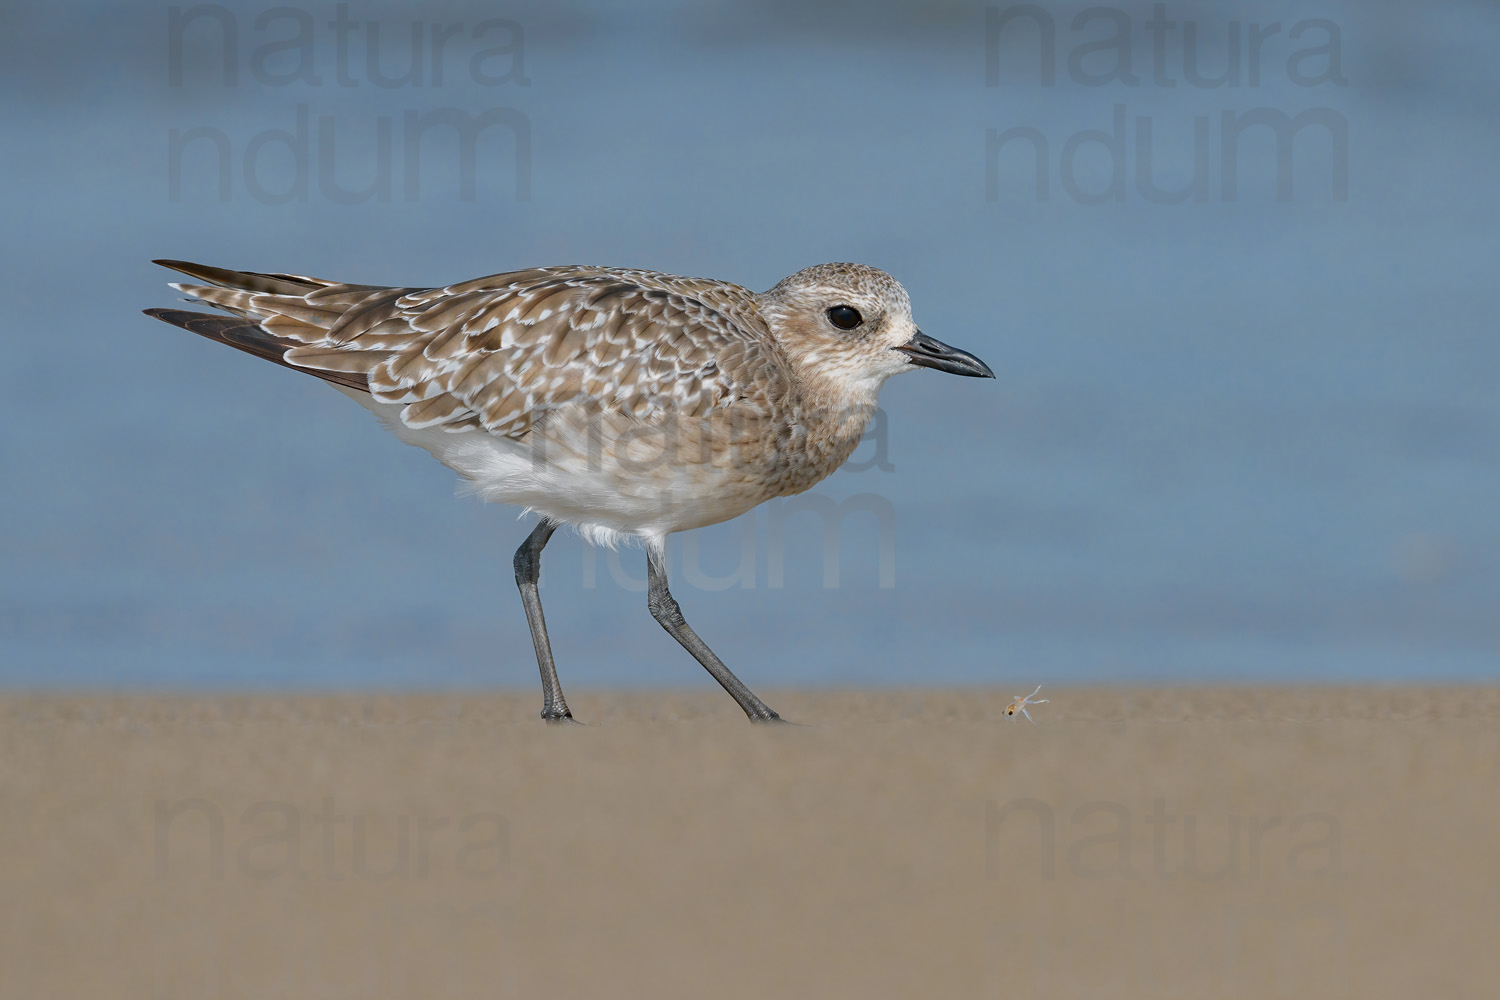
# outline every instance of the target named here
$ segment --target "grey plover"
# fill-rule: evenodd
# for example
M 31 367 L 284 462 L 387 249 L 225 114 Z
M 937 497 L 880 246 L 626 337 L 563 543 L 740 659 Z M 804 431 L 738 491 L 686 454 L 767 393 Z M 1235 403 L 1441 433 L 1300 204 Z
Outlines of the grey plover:
M 544 720 L 572 720 L 554 665 L 537 586 L 542 550 L 558 525 L 569 524 L 597 544 L 639 538 L 647 552 L 649 609 L 654 618 L 730 693 L 752 721 L 776 721 L 779 717 L 734 675 L 687 624 L 668 588 L 663 547 L 667 534 L 726 521 L 771 498 L 802 492 L 828 476 L 852 454 L 875 410 L 878 390 L 888 377 L 920 367 L 966 376 L 994 377 L 981 360 L 922 333 L 914 323 L 906 290 L 887 273 L 864 265 L 834 262 L 798 271 L 761 294 L 734 284 L 634 269 L 584 266 L 538 267 L 435 288 L 403 288 L 338 283 L 298 275 L 236 271 L 180 261 L 156 261 L 205 283 L 171 286 L 232 316 L 168 309 L 146 309 L 147 314 L 263 359 L 316 376 L 371 410 L 402 440 L 426 449 L 485 499 L 526 507 L 542 519 L 514 555 L 514 569 L 541 672 Z

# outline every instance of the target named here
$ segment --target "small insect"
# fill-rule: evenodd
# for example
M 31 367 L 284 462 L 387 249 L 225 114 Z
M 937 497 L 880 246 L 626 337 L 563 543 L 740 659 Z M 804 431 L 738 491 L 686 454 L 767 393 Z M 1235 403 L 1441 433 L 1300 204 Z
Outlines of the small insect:
M 1041 684 L 1028 696 L 1015 696 L 1015 700 L 1005 708 L 1006 716 L 1012 718 L 1018 713 L 1026 717 L 1029 722 L 1035 723 L 1027 710 L 1027 706 L 1049 703 L 1048 699 L 1038 699 L 1034 698 L 1040 690 Z

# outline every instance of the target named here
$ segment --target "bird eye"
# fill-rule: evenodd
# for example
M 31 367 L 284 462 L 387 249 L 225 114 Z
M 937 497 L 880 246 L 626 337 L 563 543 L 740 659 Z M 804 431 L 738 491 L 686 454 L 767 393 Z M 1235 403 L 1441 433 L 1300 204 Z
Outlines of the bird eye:
M 831 308 L 827 311 L 828 320 L 836 327 L 843 330 L 851 330 L 863 323 L 863 318 L 857 309 L 847 305 L 838 305 Z

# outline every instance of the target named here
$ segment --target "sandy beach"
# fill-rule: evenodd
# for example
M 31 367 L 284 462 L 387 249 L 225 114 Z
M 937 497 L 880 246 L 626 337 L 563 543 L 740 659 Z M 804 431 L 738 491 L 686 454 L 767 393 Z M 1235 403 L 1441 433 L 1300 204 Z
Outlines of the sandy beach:
M 1010 691 L 763 692 L 796 726 L 751 728 L 722 693 L 579 692 L 570 699 L 587 726 L 547 727 L 536 721 L 533 693 L 412 696 L 242 696 L 8 695 L 0 699 L 0 995 L 19 998 L 460 997 L 1477 997 L 1500 983 L 1500 689 L 1333 688 L 1329 689 L 1044 689 L 1036 726 L 1003 718 Z

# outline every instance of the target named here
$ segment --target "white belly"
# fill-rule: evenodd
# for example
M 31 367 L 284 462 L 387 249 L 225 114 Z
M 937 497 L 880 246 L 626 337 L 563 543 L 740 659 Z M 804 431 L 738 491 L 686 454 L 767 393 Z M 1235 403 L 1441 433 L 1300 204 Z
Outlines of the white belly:
M 558 522 L 572 525 L 593 543 L 614 546 L 626 535 L 657 541 L 669 533 L 717 523 L 739 515 L 771 496 L 759 474 L 721 453 L 713 461 L 693 461 L 699 454 L 686 455 L 648 435 L 623 444 L 595 425 L 569 428 L 564 421 L 550 434 L 533 433 L 536 443 L 523 443 L 481 430 L 445 431 L 439 427 L 412 429 L 400 420 L 401 404 L 379 402 L 365 392 L 334 386 L 372 412 L 401 440 L 422 448 L 467 480 L 463 491 L 478 494 L 486 500 L 525 507 Z

